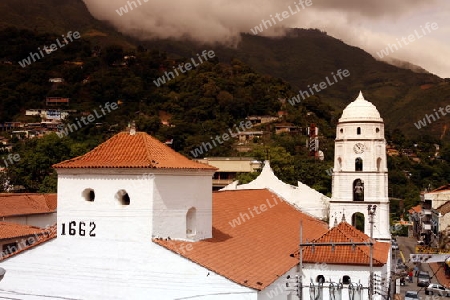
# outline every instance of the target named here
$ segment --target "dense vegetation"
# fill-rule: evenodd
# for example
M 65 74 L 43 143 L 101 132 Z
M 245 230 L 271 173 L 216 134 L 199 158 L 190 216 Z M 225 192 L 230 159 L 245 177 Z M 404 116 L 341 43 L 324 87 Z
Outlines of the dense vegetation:
M 252 151 L 245 154 L 236 152 L 229 141 L 207 152 L 207 156 L 248 155 L 260 160 L 269 159 L 277 177 L 293 185 L 300 181 L 330 196 L 331 178 L 326 172 L 332 165 L 335 128 L 340 111 L 323 102 L 324 95 L 313 96 L 299 104 L 292 106 L 280 100 L 292 97 L 297 93 L 285 80 L 258 73 L 239 59 L 223 60 L 220 55 L 159 87 L 152 82 L 178 64 L 189 61 L 192 56 L 180 57 L 171 55 L 157 48 L 147 50 L 141 46 L 131 50 L 117 45 L 102 48 L 94 46 L 86 38 L 75 41 L 24 68 L 17 63 L 39 47 L 53 43 L 58 36 L 46 33 L 40 34 L 25 30 L 8 28 L 0 31 L 0 75 L 3 79 L 0 85 L 0 122 L 16 120 L 27 122 L 36 122 L 35 117 L 24 117 L 25 108 L 43 108 L 45 97 L 50 96 L 70 97 L 71 101 L 70 109 L 78 110 L 65 122 L 72 123 L 84 113 L 89 113 L 100 105 L 112 101 L 120 103 L 119 109 L 61 139 L 54 133 L 39 139 L 23 140 L 11 139 L 14 144 L 13 152 L 20 155 L 20 161 L 9 167 L 7 176 L 13 186 L 22 186 L 25 191 L 56 192 L 56 175 L 51 165 L 65 159 L 83 154 L 125 127 L 134 119 L 139 130 L 148 132 L 162 141 L 173 139 L 172 148 L 190 157 L 193 149 L 217 134 L 222 134 L 250 115 L 277 115 L 278 111 L 286 111 L 287 115 L 281 120 L 302 128 L 301 133 L 294 135 L 285 134 L 275 135 L 271 125 L 262 129 L 272 132 L 256 143 Z M 392 212 L 399 214 L 419 201 L 419 192 L 425 188 L 435 188 L 450 181 L 450 146 L 443 141 L 427 135 L 408 137 L 398 129 L 389 131 L 386 137 L 390 145 L 400 151 L 399 157 L 389 157 L 389 196 L 405 200 L 392 202 Z M 310 157 L 306 145 L 305 127 L 314 122 L 320 129 L 321 136 L 320 145 L 326 159 L 322 161 Z M 66 83 L 55 85 L 47 81 L 51 77 L 63 77 Z M 68 62 L 83 61 L 82 67 Z M 437 158 L 435 144 L 441 145 Z M 250 180 L 249 174 L 240 176 L 244 180 Z M 413 161 L 411 154 L 415 155 L 421 162 Z M 163 125 L 161 121 L 168 121 L 170 126 Z M 349 101 L 339 96 L 340 101 Z

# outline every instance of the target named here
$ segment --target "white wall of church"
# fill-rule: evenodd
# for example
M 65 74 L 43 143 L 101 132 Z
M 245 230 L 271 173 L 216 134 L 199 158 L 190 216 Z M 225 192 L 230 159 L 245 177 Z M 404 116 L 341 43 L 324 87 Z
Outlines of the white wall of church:
M 198 240 L 212 237 L 212 195 L 211 191 L 212 181 L 212 171 L 206 172 L 187 172 L 184 174 L 178 174 L 156 175 L 154 183 L 153 196 L 154 200 L 153 235 L 160 237 L 169 237 L 173 239 L 181 239 Z
M 352 223 L 352 215 L 358 212 L 364 214 L 365 218 L 364 232 L 369 235 L 369 224 L 367 208 L 369 204 L 377 205 L 374 228 L 374 239 L 390 239 L 389 220 L 388 175 L 386 151 L 386 142 L 384 136 L 384 123 L 375 107 L 363 98 L 361 93 L 357 100 L 348 105 L 344 111 L 336 129 L 335 154 L 332 181 L 332 198 L 330 202 L 330 226 L 333 226 L 335 218 L 340 221 L 344 213 L 348 222 Z M 362 198 L 357 192 L 362 190 Z
M 149 240 L 143 240 L 134 242 L 128 241 L 86 239 L 63 239 L 59 236 L 56 240 L 51 241 L 2 262 L 1 266 L 6 270 L 6 274 L 1 283 L 0 297 L 11 297 L 10 291 L 14 291 L 14 297 L 22 299 L 42 299 L 37 295 L 45 295 L 41 298 L 69 299 L 112 300 L 141 300 L 156 299 L 160 300 L 187 299 L 212 300 L 257 300 L 257 291 L 238 284 L 226 278 L 156 244 Z
M 347 265 L 323 264 L 303 264 L 304 275 L 303 280 L 304 284 L 309 285 L 313 281 L 316 286 L 317 284 L 317 277 L 320 275 L 324 276 L 325 280 L 324 287 L 328 287 L 330 280 L 335 283 L 343 282 L 343 276 L 349 276 L 352 284 L 361 283 L 365 288 L 363 291 L 363 299 L 368 299 L 368 293 L 367 286 L 368 288 L 370 270 L 368 266 Z M 389 274 L 388 269 L 388 265 L 384 265 L 383 267 L 373 267 L 374 274 L 386 279 Z M 349 284 L 344 284 L 342 291 L 342 299 L 349 299 Z M 330 299 L 329 288 L 323 288 L 323 300 L 327 300 Z M 309 299 L 310 292 L 308 288 L 303 288 L 303 299 Z
M 133 174 L 124 170 L 105 170 L 99 171 L 83 169 L 79 170 L 58 170 L 58 213 L 57 217 L 58 225 L 58 238 L 83 239 L 90 238 L 123 241 L 121 240 L 135 241 L 150 240 L 152 229 L 152 212 L 153 206 L 152 201 L 153 179 L 141 174 Z M 123 205 L 118 198 L 118 192 L 124 190 L 128 193 L 130 200 L 130 205 Z M 89 195 L 88 190 L 92 190 L 96 194 L 92 202 L 86 199 Z
M 258 292 L 258 300 L 295 300 L 299 299 L 297 295 L 296 289 L 293 282 L 295 282 L 295 276 L 299 274 L 298 271 L 299 269 L 297 265 L 290 270 L 281 276 L 275 281 L 270 285 L 263 290 Z M 289 274 L 291 278 L 290 281 L 292 285 L 291 287 L 286 287 L 286 283 L 288 282 L 287 277 Z M 305 299 L 309 299 L 309 297 Z

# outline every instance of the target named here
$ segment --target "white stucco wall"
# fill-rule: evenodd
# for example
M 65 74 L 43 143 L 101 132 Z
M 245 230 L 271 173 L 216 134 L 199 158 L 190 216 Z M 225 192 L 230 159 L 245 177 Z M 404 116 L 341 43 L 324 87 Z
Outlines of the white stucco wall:
M 299 274 L 298 271 L 300 269 L 296 266 L 290 270 L 286 273 L 281 276 L 274 282 L 269 286 L 263 290 L 258 293 L 258 300 L 295 300 L 299 299 L 297 295 L 295 284 L 295 276 Z M 290 281 L 292 285 L 291 287 L 286 287 L 286 283 L 288 282 L 287 277 L 289 274 L 292 279 L 288 280 Z
M 265 161 L 264 166 L 260 175 L 256 179 L 249 183 L 240 185 L 236 181 L 220 190 L 239 190 L 262 189 L 269 189 L 289 203 L 297 207 L 303 212 L 320 219 L 324 219 L 328 217 L 329 202 L 330 198 L 302 183 L 298 181 L 298 186 L 287 184 L 278 179 L 270 167 L 269 161 Z
M 381 119 L 381 121 L 363 122 L 347 120 L 337 125 L 336 134 L 334 165 L 332 179 L 332 198 L 330 202 L 330 214 L 329 225 L 333 226 L 335 218 L 340 221 L 344 213 L 347 221 L 351 223 L 353 214 L 358 212 L 364 214 L 364 232 L 369 235 L 370 225 L 369 227 L 368 208 L 368 204 L 377 205 L 376 212 L 374 219 L 374 228 L 373 237 L 377 239 L 390 239 L 388 184 L 388 174 L 386 152 L 386 142 L 384 138 L 384 125 Z M 358 179 L 362 179 L 364 188 L 364 196 L 363 201 L 354 201 L 354 182 Z M 355 162 L 357 158 L 362 159 L 362 171 L 356 171 Z M 358 145 L 363 144 L 362 148 L 355 147 Z M 358 135 L 358 127 L 361 131 Z
M 73 299 L 94 300 L 113 299 L 146 300 L 151 299 L 164 300 L 199 299 L 210 300 L 257 300 L 257 291 L 239 285 L 168 250 L 148 240 L 143 240 L 138 242 L 118 240 L 109 240 L 90 238 L 81 239 L 71 238 L 61 239 L 59 233 L 57 239 L 20 254 L 1 263 L 0 266 L 6 270 L 6 274 L 0 285 L 0 296 L 21 299 Z
M 304 264 L 303 268 L 304 272 L 304 284 L 309 285 L 312 279 L 315 285 L 317 285 L 317 276 L 322 275 L 325 277 L 325 281 L 323 291 L 323 300 L 330 300 L 329 289 L 324 287 L 330 286 L 329 285 L 330 280 L 335 283 L 342 281 L 344 275 L 350 276 L 351 282 L 355 284 L 360 282 L 365 288 L 363 291 L 363 299 L 368 299 L 368 291 L 367 289 L 369 281 L 370 269 L 368 266 L 340 265 L 312 264 Z M 387 276 L 388 265 L 381 267 L 373 267 L 374 275 L 378 275 L 382 278 L 386 278 Z M 342 299 L 349 299 L 349 295 L 348 284 L 344 284 L 342 291 Z M 304 299 L 309 299 L 309 288 L 303 288 L 303 295 Z
M 1 218 L 2 221 L 19 224 L 34 226 L 42 228 L 45 228 L 46 226 L 50 226 L 56 223 L 57 221 L 57 214 L 55 213 L 50 213 L 48 214 L 38 214 L 22 216 L 17 216 L 7 217 Z
M 209 171 L 184 171 L 186 172 L 175 174 L 171 173 L 167 174 L 156 174 L 154 181 L 153 196 L 154 201 L 153 234 L 159 237 L 167 237 L 179 239 L 185 239 L 198 240 L 212 237 L 212 193 L 211 189 L 213 172 Z M 196 212 L 194 234 L 187 236 L 186 216 L 190 208 L 195 208 Z
M 130 170 L 114 169 L 106 169 L 102 170 L 58 170 L 58 214 L 57 218 L 59 235 L 61 239 L 67 238 L 71 240 L 91 238 L 94 233 L 97 240 L 138 241 L 151 239 L 152 225 L 152 203 L 151 198 L 153 186 L 153 180 L 143 176 L 143 172 L 130 174 Z M 124 206 L 116 199 L 116 193 L 122 189 L 126 190 L 130 197 L 130 205 Z M 84 189 L 92 189 L 95 193 L 95 199 L 91 202 L 86 200 L 83 196 Z M 77 233 L 70 236 L 69 227 L 71 222 L 75 222 L 73 227 Z M 80 222 L 85 222 L 81 229 L 86 230 L 83 237 L 80 233 Z M 60 235 L 64 225 L 66 235 Z
M 436 209 L 447 202 L 450 201 L 450 190 L 442 190 L 444 191 L 425 193 L 424 196 L 424 200 L 432 200 L 432 208 L 435 209 Z

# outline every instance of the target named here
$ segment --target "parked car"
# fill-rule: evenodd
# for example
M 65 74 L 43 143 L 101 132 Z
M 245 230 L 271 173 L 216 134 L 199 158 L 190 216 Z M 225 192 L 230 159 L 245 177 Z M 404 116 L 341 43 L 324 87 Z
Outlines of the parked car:
M 431 283 L 425 289 L 425 294 L 428 295 L 434 295 L 434 294 L 442 296 L 450 296 L 450 289 L 446 288 L 440 284 L 435 283 Z
M 404 300 L 414 300 L 419 299 L 418 295 L 418 291 L 408 291 L 405 293 L 405 297 Z
M 417 286 L 422 287 L 426 287 L 430 285 L 431 283 L 431 279 L 428 272 L 426 271 L 420 271 L 417 278 Z

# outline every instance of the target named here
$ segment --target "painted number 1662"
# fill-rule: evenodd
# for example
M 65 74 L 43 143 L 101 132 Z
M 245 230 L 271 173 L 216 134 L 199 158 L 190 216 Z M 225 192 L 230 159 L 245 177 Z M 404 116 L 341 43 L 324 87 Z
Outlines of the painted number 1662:
M 68 227 L 67 224 L 62 222 L 62 226 L 61 235 L 66 235 L 66 227 L 68 230 L 68 234 L 72 236 L 76 235 L 83 236 L 89 236 L 94 237 L 96 236 L 95 232 L 96 226 L 95 222 L 89 222 L 89 227 L 85 222 L 81 221 L 77 223 L 76 221 L 72 221 L 68 223 Z

